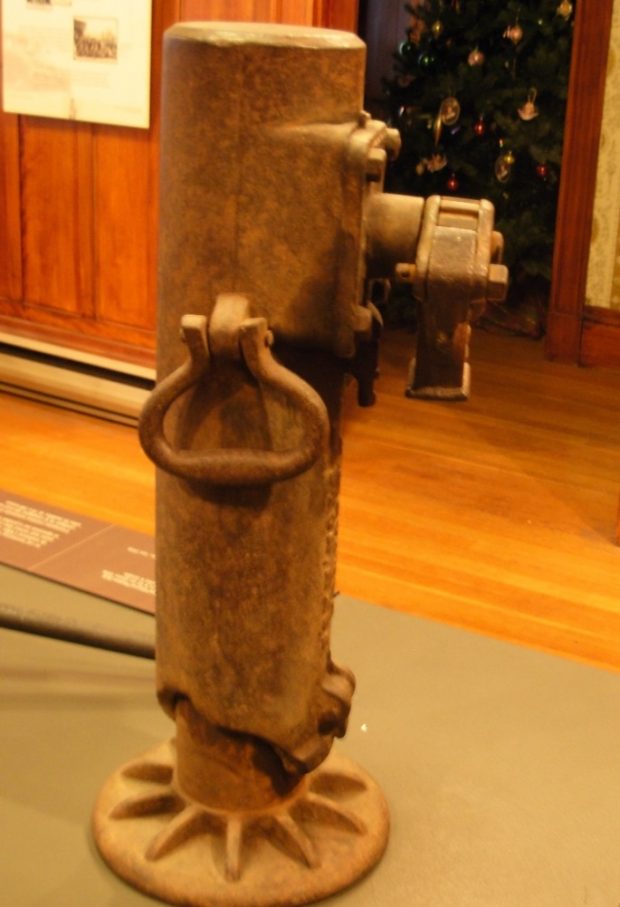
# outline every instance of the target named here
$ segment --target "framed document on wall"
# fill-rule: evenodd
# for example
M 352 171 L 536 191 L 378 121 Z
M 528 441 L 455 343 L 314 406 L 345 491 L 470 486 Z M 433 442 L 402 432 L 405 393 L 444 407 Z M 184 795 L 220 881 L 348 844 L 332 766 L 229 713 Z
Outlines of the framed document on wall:
M 149 124 L 151 31 L 151 0 L 9 0 L 2 0 L 3 109 L 8 112 L 82 121 L 147 128 Z

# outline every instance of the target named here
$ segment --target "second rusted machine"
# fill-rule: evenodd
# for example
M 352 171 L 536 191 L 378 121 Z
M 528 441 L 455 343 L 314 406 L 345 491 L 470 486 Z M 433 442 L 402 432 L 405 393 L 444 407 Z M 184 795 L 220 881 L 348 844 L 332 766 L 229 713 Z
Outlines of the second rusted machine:
M 362 112 L 364 44 L 353 35 L 320 29 L 206 22 L 179 24 L 166 33 L 163 83 L 158 365 L 159 382 L 144 410 L 140 430 L 143 447 L 157 465 L 157 686 L 160 703 L 176 725 L 175 737 L 118 770 L 105 784 L 95 809 L 94 826 L 98 848 L 117 873 L 145 892 L 184 905 L 293 905 L 324 897 L 352 883 L 378 862 L 388 839 L 388 812 L 381 790 L 360 766 L 331 751 L 334 738 L 344 735 L 354 686 L 353 674 L 333 659 L 329 642 L 334 588 L 340 453 L 340 405 L 347 373 L 359 377 L 362 402 L 371 402 L 378 322 L 365 294 L 370 279 L 423 274 L 429 294 L 434 274 L 434 237 L 455 230 L 469 250 L 483 232 L 462 220 L 459 205 L 382 194 L 386 160 L 398 152 L 398 134 Z M 488 246 L 481 246 L 471 278 L 470 304 L 483 303 L 491 275 Z M 415 254 L 425 247 L 425 272 Z M 487 207 L 479 221 L 493 220 Z
M 507 287 L 507 269 L 501 262 L 503 251 L 503 236 L 493 229 L 494 209 L 489 201 L 434 196 L 426 201 L 424 219 L 417 250 L 415 267 L 410 274 L 413 294 L 417 301 L 417 326 L 416 351 L 411 363 L 407 395 L 415 398 L 457 401 L 468 399 L 470 390 L 469 342 L 472 322 L 482 315 L 487 302 L 501 303 L 505 298 Z

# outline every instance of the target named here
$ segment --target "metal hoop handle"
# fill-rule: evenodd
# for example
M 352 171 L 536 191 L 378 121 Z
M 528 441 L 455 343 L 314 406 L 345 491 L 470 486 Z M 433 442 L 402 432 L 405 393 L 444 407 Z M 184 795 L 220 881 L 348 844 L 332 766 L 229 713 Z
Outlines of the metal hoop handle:
M 265 485 L 291 478 L 309 469 L 327 446 L 329 423 L 326 407 L 321 398 L 309 384 L 273 359 L 270 348 L 272 337 L 264 318 L 247 318 L 238 325 L 238 333 L 241 356 L 250 372 L 262 387 L 281 392 L 301 415 L 304 421 L 304 436 L 301 445 L 280 451 L 234 448 L 199 451 L 176 450 L 170 444 L 164 434 L 164 418 L 171 405 L 186 391 L 197 383 L 208 372 L 210 359 L 207 335 L 207 320 L 205 316 L 185 315 L 180 326 L 189 352 L 188 360 L 157 385 L 145 403 L 139 420 L 139 435 L 142 446 L 149 458 L 162 469 L 181 478 L 202 481 L 209 484 L 231 486 Z

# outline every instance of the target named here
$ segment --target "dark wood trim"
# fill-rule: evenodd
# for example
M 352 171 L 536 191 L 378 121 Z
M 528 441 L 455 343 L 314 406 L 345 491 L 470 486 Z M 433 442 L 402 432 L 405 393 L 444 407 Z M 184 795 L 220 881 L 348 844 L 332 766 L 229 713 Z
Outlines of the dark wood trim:
M 620 310 L 597 306 L 585 305 L 583 311 L 583 319 L 584 325 L 596 323 L 608 326 L 620 327 Z
M 591 234 L 594 196 L 610 34 L 613 0 L 577 0 L 564 140 L 564 151 L 559 196 L 548 329 L 546 341 L 546 353 L 551 358 L 578 361 Z
M 586 366 L 620 367 L 620 311 L 607 308 L 591 306 L 585 306 L 583 310 L 583 319 L 580 346 L 579 364 Z

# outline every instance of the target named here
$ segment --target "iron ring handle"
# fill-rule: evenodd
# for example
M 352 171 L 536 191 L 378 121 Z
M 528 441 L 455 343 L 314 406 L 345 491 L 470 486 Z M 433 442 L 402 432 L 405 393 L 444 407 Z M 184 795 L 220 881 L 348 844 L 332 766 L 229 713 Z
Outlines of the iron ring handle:
M 239 326 L 239 342 L 242 358 L 250 372 L 263 387 L 281 392 L 302 416 L 305 436 L 299 446 L 281 451 L 235 448 L 199 451 L 175 450 L 164 435 L 164 418 L 171 405 L 186 391 L 196 384 L 208 371 L 210 359 L 207 338 L 207 319 L 203 316 L 183 316 L 182 331 L 188 346 L 189 357 L 182 365 L 159 383 L 146 401 L 140 417 L 139 432 L 142 447 L 153 462 L 165 471 L 181 478 L 202 481 L 209 484 L 231 486 L 265 485 L 291 478 L 304 472 L 314 464 L 327 445 L 329 424 L 326 407 L 318 393 L 305 381 L 275 360 L 270 351 L 271 336 L 264 318 L 245 319 Z

